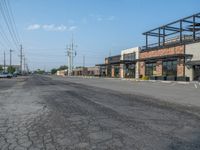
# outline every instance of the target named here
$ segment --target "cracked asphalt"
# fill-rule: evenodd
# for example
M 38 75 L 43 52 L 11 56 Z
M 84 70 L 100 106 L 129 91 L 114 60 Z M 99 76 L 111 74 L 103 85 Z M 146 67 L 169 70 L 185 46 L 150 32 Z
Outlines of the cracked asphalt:
M 54 80 L 53 77 L 34 75 L 35 76 L 17 78 L 9 80 L 0 80 L 0 150 L 7 150 L 80 150 L 96 149 L 101 150 L 108 149 L 119 150 L 117 149 L 130 150 L 200 150 L 200 111 L 195 107 L 195 111 L 190 107 L 168 104 L 151 97 L 133 93 L 117 92 L 113 90 L 96 87 L 65 80 Z

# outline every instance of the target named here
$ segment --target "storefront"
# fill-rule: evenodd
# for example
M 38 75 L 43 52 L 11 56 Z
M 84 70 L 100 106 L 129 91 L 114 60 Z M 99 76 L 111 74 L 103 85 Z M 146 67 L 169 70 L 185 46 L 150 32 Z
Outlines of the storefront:
M 185 46 L 181 45 L 179 46 L 157 49 L 149 51 L 141 51 L 140 54 L 140 60 L 139 58 L 140 66 L 140 76 L 143 77 L 145 76 L 151 79 L 164 80 L 186 80 L 185 77 L 185 59 L 186 61 L 188 57 L 190 57 L 192 56 L 188 54 L 184 54 L 184 47 Z
M 99 64 L 95 65 L 98 66 L 102 68 L 103 66 L 103 69 L 101 69 L 101 76 L 102 74 L 102 70 L 103 72 L 103 76 L 115 78 L 113 77 L 120 77 L 120 63 L 121 63 L 120 61 L 121 55 L 115 55 L 117 56 L 113 56 L 105 58 L 105 63 L 103 64 Z
M 134 47 L 136 48 L 132 48 L 124 50 L 121 53 L 121 78 L 139 78 L 139 63 L 137 61 L 139 57 L 139 52 L 140 48 L 138 47 Z
M 199 13 L 172 22 L 153 29 L 143 33 L 145 37 L 145 46 L 141 47 L 140 58 L 140 76 L 156 77 L 160 79 L 169 80 L 181 80 L 188 81 L 197 80 L 199 75 L 200 57 L 200 26 L 198 21 L 200 16 L 199 17 Z

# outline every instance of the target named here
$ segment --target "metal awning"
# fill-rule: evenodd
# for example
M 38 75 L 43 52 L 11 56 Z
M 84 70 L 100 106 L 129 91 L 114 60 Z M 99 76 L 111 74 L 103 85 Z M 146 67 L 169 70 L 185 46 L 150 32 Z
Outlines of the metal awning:
M 98 66 L 102 67 L 108 65 L 106 64 L 97 64 L 94 66 Z
M 121 60 L 121 64 L 132 64 L 137 62 L 139 60 L 136 59 L 134 60 Z
M 195 60 L 197 61 L 190 61 L 185 64 L 187 65 L 192 65 L 190 66 L 200 65 L 200 60 Z
M 154 57 L 146 58 L 142 58 L 137 61 L 150 61 L 165 60 L 171 60 L 179 58 L 190 58 L 194 55 L 188 54 L 177 54 L 173 55 L 169 55 Z

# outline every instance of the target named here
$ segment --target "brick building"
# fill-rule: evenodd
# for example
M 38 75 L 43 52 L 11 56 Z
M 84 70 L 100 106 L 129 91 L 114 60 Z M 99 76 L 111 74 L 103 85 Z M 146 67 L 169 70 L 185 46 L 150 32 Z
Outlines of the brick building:
M 200 27 L 199 29 L 200 23 L 200 14 L 197 14 L 190 16 L 168 24 L 143 33 L 146 37 L 146 44 L 140 52 L 139 57 L 139 64 L 140 76 L 147 76 L 151 79 L 172 80 L 194 80 L 198 78 L 199 74 L 200 58 L 200 54 L 199 56 L 200 50 Z M 154 37 L 156 43 L 149 43 L 150 38 Z
M 101 71 L 101 75 L 104 76 L 111 77 L 115 78 L 113 77 L 121 77 L 120 70 L 120 63 L 121 55 L 115 55 L 117 56 L 112 56 L 105 58 L 105 60 L 104 64 L 98 64 L 95 66 L 99 66 Z
M 142 34 L 146 36 L 146 45 L 140 48 L 140 47 L 123 50 L 120 55 L 105 58 L 105 64 L 96 65 L 103 69 L 105 76 L 111 77 L 132 78 L 136 78 L 147 77 L 153 80 L 172 80 L 185 81 L 200 80 L 200 13 L 187 17 L 183 18 L 173 22 L 157 28 L 151 30 Z

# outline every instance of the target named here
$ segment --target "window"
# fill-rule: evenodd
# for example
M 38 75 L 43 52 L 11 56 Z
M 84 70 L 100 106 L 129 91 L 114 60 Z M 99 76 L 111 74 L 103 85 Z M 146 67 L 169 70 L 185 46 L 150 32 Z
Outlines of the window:
M 176 76 L 177 74 L 177 60 L 172 60 L 174 61 L 164 61 L 163 64 L 163 75 L 166 76 Z
M 125 77 L 128 78 L 135 78 L 135 64 L 127 64 L 125 67 Z
M 132 61 L 136 59 L 136 57 L 135 53 L 131 53 L 127 54 L 124 54 L 124 60 L 128 60 Z
M 145 66 L 145 75 L 148 76 L 156 76 L 156 63 L 146 63 Z

